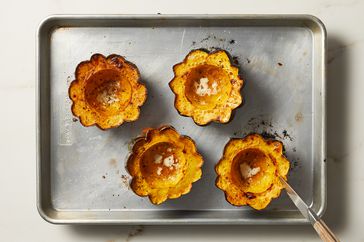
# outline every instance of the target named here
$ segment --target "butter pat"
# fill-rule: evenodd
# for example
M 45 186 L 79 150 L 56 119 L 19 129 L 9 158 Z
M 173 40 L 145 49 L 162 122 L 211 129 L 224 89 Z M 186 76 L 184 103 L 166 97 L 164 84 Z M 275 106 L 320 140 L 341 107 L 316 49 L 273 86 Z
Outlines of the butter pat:
M 210 89 L 208 84 L 209 80 L 208 78 L 204 77 L 199 80 L 199 83 L 195 83 L 196 93 L 197 95 L 202 96 L 209 95 L 207 96 L 214 95 L 217 93 L 217 83 L 215 80 L 212 84 L 212 90 L 211 87 Z
M 167 167 L 171 167 L 174 163 L 174 159 L 173 155 L 171 155 L 167 157 L 163 160 L 163 165 Z
M 161 175 L 162 170 L 163 168 L 162 167 L 158 167 L 157 170 L 157 174 L 158 176 Z
M 246 163 L 242 163 L 241 165 L 240 163 L 240 172 L 243 178 L 246 179 L 250 178 L 255 175 L 260 171 L 260 167 L 252 168 L 247 164 Z

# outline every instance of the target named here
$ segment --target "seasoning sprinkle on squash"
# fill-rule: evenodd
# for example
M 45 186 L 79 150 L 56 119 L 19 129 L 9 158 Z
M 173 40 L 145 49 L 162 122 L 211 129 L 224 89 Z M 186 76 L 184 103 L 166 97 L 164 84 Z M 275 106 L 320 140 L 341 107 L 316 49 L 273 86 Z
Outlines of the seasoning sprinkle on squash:
M 227 201 L 233 205 L 237 206 L 248 205 L 255 209 L 259 210 L 263 209 L 270 203 L 272 199 L 279 196 L 283 187 L 279 179 L 279 175 L 286 180 L 290 165 L 290 163 L 283 154 L 283 144 L 275 140 L 266 140 L 261 136 L 257 134 L 251 134 L 242 139 L 233 138 L 226 145 L 224 149 L 223 156 L 215 167 L 215 170 L 218 176 L 216 180 L 216 186 L 224 191 Z
M 151 202 L 157 205 L 169 199 L 177 198 L 189 192 L 193 183 L 201 178 L 202 172 L 201 167 L 203 163 L 203 158 L 197 151 L 194 141 L 189 137 L 180 135 L 172 126 L 164 126 L 158 129 L 151 128 L 144 130 L 143 135 L 135 140 L 130 157 L 127 162 L 127 169 L 132 177 L 131 188 L 138 196 L 148 196 Z
M 192 50 L 185 58 L 183 62 L 177 64 L 173 67 L 174 77 L 169 84 L 171 89 L 175 95 L 175 107 L 182 116 L 192 117 L 195 123 L 199 125 L 205 125 L 211 122 L 227 123 L 231 119 L 233 110 L 242 105 L 242 98 L 240 91 L 243 85 L 243 80 L 239 77 L 238 68 L 232 65 L 227 53 L 223 50 L 219 50 L 211 53 L 201 50 Z
M 107 129 L 119 126 L 123 123 L 137 120 L 140 113 L 139 107 L 143 105 L 147 97 L 147 90 L 144 84 L 140 83 L 140 75 L 137 67 L 133 64 L 127 61 L 123 57 L 114 54 L 106 57 L 100 54 L 94 54 L 89 61 L 81 62 L 77 67 L 75 73 L 76 78 L 71 84 L 69 88 L 69 96 L 73 102 L 72 109 L 72 113 L 79 118 L 82 125 L 87 126 L 96 125 L 102 129 Z

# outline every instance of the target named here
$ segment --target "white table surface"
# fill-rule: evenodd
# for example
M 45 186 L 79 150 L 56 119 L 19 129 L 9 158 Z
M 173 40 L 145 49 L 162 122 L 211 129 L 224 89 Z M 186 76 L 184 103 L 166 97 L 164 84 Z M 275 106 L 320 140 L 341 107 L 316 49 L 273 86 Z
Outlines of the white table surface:
M 35 203 L 36 196 L 35 151 L 35 32 L 40 21 L 49 14 L 104 13 L 156 14 L 179 13 L 199 14 L 204 13 L 240 14 L 245 13 L 306 13 L 316 15 L 325 23 L 328 33 L 329 56 L 328 63 L 328 206 L 324 218 L 329 226 L 336 232 L 342 241 L 364 241 L 364 162 L 362 154 L 364 146 L 364 94 L 364 26 L 364 0 L 331 0 L 321 1 L 313 0 L 297 1 L 287 0 L 265 1 L 228 1 L 217 0 L 199 1 L 195 0 L 169 1 L 156 0 L 152 1 L 100 0 L 77 1 L 73 0 L 35 0 L 31 1 L 3 0 L 0 5 L 0 103 L 1 107 L 0 122 L 1 128 L 0 137 L 0 241 L 88 241 L 211 241 L 319 241 L 318 237 L 310 226 L 121 226 L 79 226 L 53 225 L 46 222 L 38 215 Z

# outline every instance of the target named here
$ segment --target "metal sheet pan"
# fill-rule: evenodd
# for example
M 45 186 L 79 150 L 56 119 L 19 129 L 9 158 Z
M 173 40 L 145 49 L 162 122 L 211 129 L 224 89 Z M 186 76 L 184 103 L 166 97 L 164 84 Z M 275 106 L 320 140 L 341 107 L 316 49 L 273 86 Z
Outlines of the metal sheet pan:
M 294 224 L 307 222 L 294 207 L 284 192 L 263 211 L 258 212 L 246 207 L 234 207 L 225 201 L 223 193 L 213 185 L 216 177 L 213 168 L 221 155 L 223 147 L 230 137 L 241 137 L 250 132 L 268 132 L 285 143 L 287 157 L 293 162 L 288 180 L 306 202 L 319 214 L 323 214 L 326 199 L 325 146 L 325 69 L 326 33 L 323 25 L 316 17 L 305 15 L 141 15 L 134 16 L 120 15 L 52 16 L 44 20 L 38 29 L 37 148 L 37 205 L 41 216 L 51 223 L 145 224 Z M 140 119 L 109 131 L 102 131 L 95 127 L 84 128 L 73 118 L 67 93 L 69 83 L 74 79 L 74 70 L 78 63 L 89 58 L 94 53 L 110 54 L 115 53 L 125 56 L 128 60 L 137 64 L 149 91 L 147 103 L 143 106 Z M 194 139 L 205 159 L 202 179 L 195 183 L 191 192 L 181 198 L 168 201 L 159 206 L 152 205 L 147 198 L 140 198 L 131 191 L 128 184 L 130 178 L 125 169 L 129 140 L 139 135 L 144 127 L 156 127 L 162 124 L 171 124 L 181 133 L 188 135 Z M 245 105 L 237 111 L 233 121 L 226 125 L 214 124 L 204 127 L 196 126 L 190 118 L 179 116 L 173 105 L 173 95 L 167 86 L 173 75 L 171 66 L 181 61 L 190 50 L 199 48 L 212 49 L 220 48 L 227 50 L 239 67 L 246 84 L 243 90 Z

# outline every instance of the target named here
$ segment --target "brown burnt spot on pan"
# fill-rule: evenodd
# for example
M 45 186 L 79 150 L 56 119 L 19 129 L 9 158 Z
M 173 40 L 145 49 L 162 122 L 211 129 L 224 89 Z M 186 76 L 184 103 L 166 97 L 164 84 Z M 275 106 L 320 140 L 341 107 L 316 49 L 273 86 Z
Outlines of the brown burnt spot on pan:
M 291 171 L 296 170 L 302 167 L 302 165 L 299 158 L 294 158 L 296 159 L 292 159 L 291 162 L 290 169 Z
M 276 64 L 281 67 L 283 66 L 283 63 L 279 62 Z
M 237 56 L 232 56 L 232 61 L 234 65 L 239 66 L 239 57 Z
M 207 37 L 206 37 L 201 40 L 200 39 L 200 43 L 202 43 L 209 40 L 210 38 L 210 36 L 209 36 Z
M 135 227 L 130 230 L 126 239 L 125 238 L 125 242 L 130 242 L 133 238 L 134 237 L 140 235 L 142 232 L 143 234 L 144 228 L 144 226 L 140 225 L 139 225 Z
M 126 175 L 122 175 L 120 176 L 121 180 L 121 183 L 122 187 L 129 189 L 130 189 L 129 182 L 130 178 Z
M 297 112 L 299 113 L 296 113 L 295 118 L 296 122 L 298 122 L 299 123 L 303 121 L 303 114 L 301 112 Z
M 233 39 L 232 39 L 228 42 L 231 44 L 235 44 L 237 42 Z
M 276 135 L 265 131 L 261 133 L 262 137 L 266 139 L 275 139 L 278 137 Z
M 101 177 L 104 179 L 106 179 L 106 176 L 104 175 Z
M 247 124 L 251 127 L 249 128 L 257 133 L 260 128 L 265 130 L 268 132 L 273 134 L 276 131 L 274 130 L 273 129 L 273 125 L 271 120 L 269 119 L 265 119 L 262 117 L 253 117 L 249 119 Z
M 274 131 L 274 135 L 277 139 L 277 137 L 280 138 L 282 137 L 276 132 L 278 131 Z
M 227 40 L 224 38 L 218 37 L 212 34 L 210 34 L 204 38 L 200 40 L 200 43 L 202 43 L 206 42 L 210 40 L 214 40 L 216 41 L 223 42 Z
M 285 140 L 286 138 L 290 140 L 291 141 L 293 141 L 293 139 L 290 134 L 289 134 L 287 130 L 284 130 L 282 131 L 283 137 Z
M 210 46 L 212 47 L 208 47 L 207 50 L 209 52 L 216 52 L 223 49 L 220 48 L 222 47 L 214 46 Z
M 117 167 L 117 160 L 113 158 L 112 159 L 111 158 L 109 162 L 110 166 L 115 167 Z
M 260 124 L 263 126 L 269 127 L 273 128 L 272 122 L 270 121 L 262 120 Z
M 255 122 L 256 118 L 254 117 L 250 118 L 248 121 L 248 125 L 253 125 Z M 264 121 L 263 120 L 263 122 L 264 122 Z
M 235 130 L 233 133 L 234 136 L 245 136 L 249 134 L 256 133 L 260 134 L 266 139 L 277 139 L 282 141 L 284 140 L 288 140 L 292 141 L 294 140 L 293 135 L 289 134 L 287 130 L 282 128 L 278 128 L 271 119 L 262 115 L 258 115 L 258 116 L 250 118 L 244 126 L 243 130 Z M 249 132 L 243 131 L 245 130 L 249 130 Z
M 79 120 L 76 118 L 72 118 L 73 123 L 74 122 L 77 122 Z

